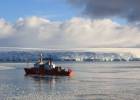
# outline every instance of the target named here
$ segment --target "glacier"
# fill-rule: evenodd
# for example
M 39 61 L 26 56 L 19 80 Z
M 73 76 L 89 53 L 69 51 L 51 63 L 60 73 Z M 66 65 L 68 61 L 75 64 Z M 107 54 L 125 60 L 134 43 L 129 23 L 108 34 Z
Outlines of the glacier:
M 84 62 L 105 62 L 122 61 L 140 61 L 140 58 L 130 52 L 106 52 L 102 51 L 98 52 L 98 51 L 74 50 L 59 50 L 39 49 L 34 49 L 28 48 L 30 49 L 16 48 L 11 48 L 13 49 L 7 48 L 0 48 L 0 62 L 35 62 L 38 58 L 41 52 L 43 55 L 45 60 L 46 59 L 51 57 L 54 61 L 67 61 Z

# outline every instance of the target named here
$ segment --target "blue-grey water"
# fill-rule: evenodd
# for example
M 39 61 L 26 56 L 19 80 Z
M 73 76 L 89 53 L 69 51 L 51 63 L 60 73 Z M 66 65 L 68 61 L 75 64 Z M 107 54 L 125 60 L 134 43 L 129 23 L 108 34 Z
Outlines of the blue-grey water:
M 75 73 L 75 75 L 70 77 L 47 76 L 43 77 L 33 76 L 26 76 L 25 77 L 23 68 L 28 65 L 26 64 L 14 63 L 1 63 L 0 66 L 0 100 L 140 100 L 140 62 L 129 62 L 99 63 L 82 63 L 78 62 L 80 63 L 56 63 L 64 67 L 69 67 L 73 69 Z

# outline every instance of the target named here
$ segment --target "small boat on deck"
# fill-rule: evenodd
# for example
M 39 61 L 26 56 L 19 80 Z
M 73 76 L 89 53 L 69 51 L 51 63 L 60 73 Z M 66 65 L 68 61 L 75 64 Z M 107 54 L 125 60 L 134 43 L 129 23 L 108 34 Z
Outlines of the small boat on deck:
M 71 69 L 65 69 L 60 67 L 62 66 L 56 66 L 53 62 L 51 58 L 50 58 L 46 61 L 43 60 L 43 55 L 41 54 L 39 59 L 34 65 L 34 67 L 28 68 L 29 67 L 25 68 L 24 68 L 26 76 L 27 75 L 44 75 L 42 76 L 46 75 L 61 76 L 71 76 L 73 72 Z

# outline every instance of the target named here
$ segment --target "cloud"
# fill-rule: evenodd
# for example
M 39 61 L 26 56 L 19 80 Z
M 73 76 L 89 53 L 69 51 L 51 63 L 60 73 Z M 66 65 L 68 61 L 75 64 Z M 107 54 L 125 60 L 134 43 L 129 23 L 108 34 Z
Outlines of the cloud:
M 1 17 L 0 22 L 0 38 L 4 38 L 13 34 L 14 30 L 12 26 L 13 25 L 11 25 L 3 19 Z
M 124 18 L 131 22 L 140 21 L 140 14 L 139 10 L 140 8 L 139 3 L 140 5 L 140 0 L 68 0 L 70 3 L 78 7 L 82 7 L 84 10 L 83 9 L 83 14 L 91 17 L 92 18 L 104 18 L 117 17 Z
M 68 48 L 89 47 L 132 47 L 139 46 L 140 44 L 139 40 L 140 34 L 140 30 L 139 25 L 121 25 L 109 19 L 88 19 L 77 17 L 71 19 L 66 21 L 59 21 L 61 22 L 55 21 L 51 21 L 51 20 L 35 16 L 31 16 L 33 17 L 23 18 L 19 18 L 15 23 L 11 24 L 7 22 L 4 20 L 0 20 L 0 38 L 0 46 L 10 46 L 31 47 L 38 47 L 59 48 Z

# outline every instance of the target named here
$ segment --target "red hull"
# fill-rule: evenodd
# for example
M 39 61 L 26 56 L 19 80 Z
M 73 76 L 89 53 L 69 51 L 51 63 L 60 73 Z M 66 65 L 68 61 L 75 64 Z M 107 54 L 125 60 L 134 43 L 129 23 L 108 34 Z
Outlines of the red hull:
M 48 75 L 61 76 L 71 76 L 72 72 L 71 70 L 66 71 L 64 70 L 59 70 L 58 68 L 54 68 L 49 70 L 44 69 L 44 67 L 38 68 L 33 68 L 35 67 L 31 68 L 24 68 L 26 75 Z

